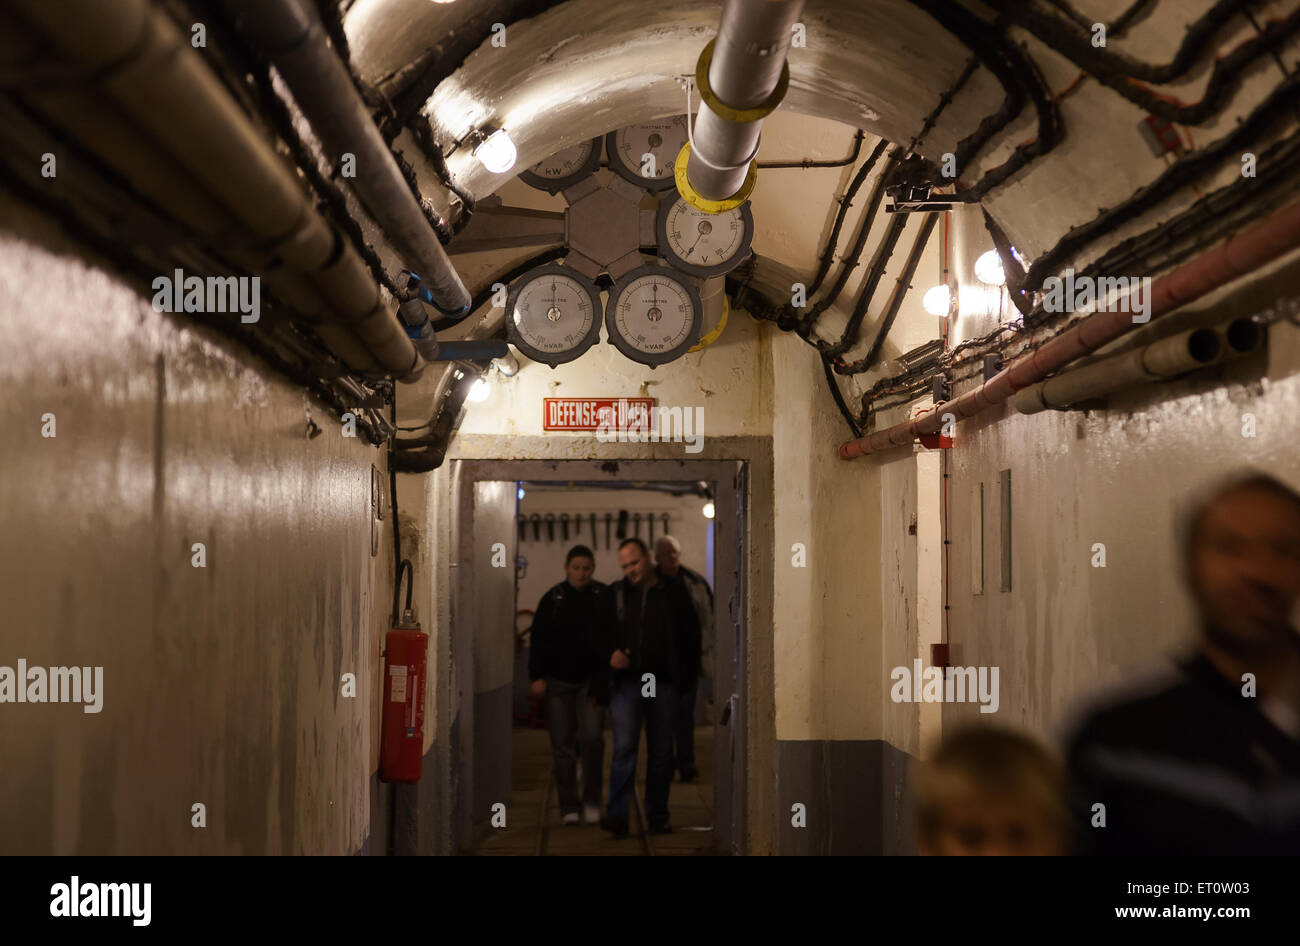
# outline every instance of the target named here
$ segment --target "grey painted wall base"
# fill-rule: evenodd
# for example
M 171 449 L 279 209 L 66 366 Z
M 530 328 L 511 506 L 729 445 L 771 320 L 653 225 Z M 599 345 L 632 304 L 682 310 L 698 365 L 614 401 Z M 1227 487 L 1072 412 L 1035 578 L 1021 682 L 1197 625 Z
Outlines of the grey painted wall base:
M 473 819 L 476 823 L 490 817 L 492 804 L 499 802 L 509 806 L 511 787 L 513 710 L 513 682 L 492 690 L 474 693 L 474 729 L 473 774 L 474 782 Z
M 376 772 L 370 779 L 371 805 L 371 833 L 357 854 L 383 856 L 389 854 L 389 836 L 391 830 L 393 853 L 399 856 L 429 856 L 438 854 L 437 843 L 441 813 L 438 807 L 437 748 L 435 743 L 423 756 L 420 782 L 413 784 L 391 784 L 380 781 Z
M 909 756 L 882 740 L 778 740 L 779 814 L 781 821 L 778 853 L 785 855 L 873 855 L 914 853 L 904 790 Z M 804 804 L 806 828 L 792 825 L 792 805 Z

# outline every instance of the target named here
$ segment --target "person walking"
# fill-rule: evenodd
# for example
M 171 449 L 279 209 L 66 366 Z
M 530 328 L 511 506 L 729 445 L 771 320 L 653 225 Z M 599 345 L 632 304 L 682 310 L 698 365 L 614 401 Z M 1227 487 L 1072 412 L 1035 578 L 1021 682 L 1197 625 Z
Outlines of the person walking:
M 604 708 L 595 698 L 590 685 L 604 659 L 593 638 L 596 605 L 604 584 L 593 579 L 595 564 L 594 552 L 585 545 L 576 545 L 567 552 L 565 565 L 566 579 L 545 592 L 538 605 L 532 627 L 529 662 L 530 694 L 545 701 L 548 728 L 553 752 L 555 779 L 562 820 L 565 825 L 578 824 L 581 814 L 589 824 L 598 823 L 602 791 Z M 582 759 L 583 788 L 580 798 L 577 781 L 578 757 Z
M 596 633 L 603 639 L 608 669 L 609 708 L 614 741 L 610 778 L 609 800 L 603 826 L 616 837 L 626 837 L 641 727 L 645 723 L 647 754 L 645 813 L 651 833 L 670 833 L 668 802 L 672 772 L 672 731 L 677 680 L 685 679 L 690 669 L 689 648 L 698 646 L 698 621 L 683 584 L 657 573 L 645 543 L 636 537 L 623 540 L 618 551 L 624 578 L 607 588 L 600 598 Z

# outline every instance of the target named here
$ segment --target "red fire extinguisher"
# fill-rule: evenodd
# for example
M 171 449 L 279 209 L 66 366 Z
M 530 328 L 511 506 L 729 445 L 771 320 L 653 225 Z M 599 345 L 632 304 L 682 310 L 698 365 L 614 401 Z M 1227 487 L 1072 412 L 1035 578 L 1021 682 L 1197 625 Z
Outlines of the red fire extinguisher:
M 426 661 L 428 635 L 422 631 L 408 608 L 396 626 L 386 634 L 385 649 L 382 725 L 379 779 L 385 782 L 419 782 L 422 766 Z

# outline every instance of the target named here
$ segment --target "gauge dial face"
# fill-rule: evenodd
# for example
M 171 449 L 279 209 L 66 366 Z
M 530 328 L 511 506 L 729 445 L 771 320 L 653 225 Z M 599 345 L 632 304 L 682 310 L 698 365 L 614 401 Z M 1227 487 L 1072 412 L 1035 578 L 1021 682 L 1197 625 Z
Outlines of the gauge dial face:
M 590 175 L 599 165 L 601 146 L 601 138 L 595 138 L 555 153 L 519 175 L 521 180 L 533 187 L 555 193 L 566 188 Z
M 616 283 L 610 293 L 605 315 L 606 328 L 610 341 L 627 357 L 642 364 L 654 366 L 677 359 L 699 341 L 702 306 L 698 290 L 672 271 L 661 266 L 644 266 L 631 271 Z
M 607 136 L 606 149 L 609 155 L 611 168 L 629 181 L 654 192 L 674 187 L 674 163 L 687 139 L 687 116 L 680 115 L 631 126 L 612 132 Z
M 657 221 L 658 245 L 662 254 L 675 267 L 695 275 L 712 276 L 730 271 L 744 259 L 752 241 L 753 221 L 748 202 L 728 211 L 712 214 L 697 209 L 678 196 L 675 191 L 661 198 Z
M 510 340 L 527 358 L 553 366 L 574 360 L 591 347 L 599 337 L 600 303 L 596 287 L 572 270 L 560 265 L 548 265 L 529 272 L 507 296 L 507 332 Z

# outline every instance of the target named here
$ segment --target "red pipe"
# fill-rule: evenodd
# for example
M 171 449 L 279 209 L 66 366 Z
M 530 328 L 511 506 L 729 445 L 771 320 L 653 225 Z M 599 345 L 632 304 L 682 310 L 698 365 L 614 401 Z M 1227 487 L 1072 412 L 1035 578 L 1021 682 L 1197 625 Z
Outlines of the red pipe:
M 1116 311 L 1094 312 L 1037 349 L 1021 356 L 979 387 L 936 406 L 909 421 L 840 445 L 839 456 L 845 460 L 912 442 L 919 435 L 937 433 L 942 426 L 942 414 L 951 413 L 960 419 L 970 417 L 1009 398 L 1013 393 L 1039 381 L 1062 367 L 1137 328 L 1130 313 Z M 1153 319 L 1203 296 L 1300 246 L 1300 202 L 1289 206 L 1180 267 L 1155 280 L 1150 287 L 1150 314 Z

